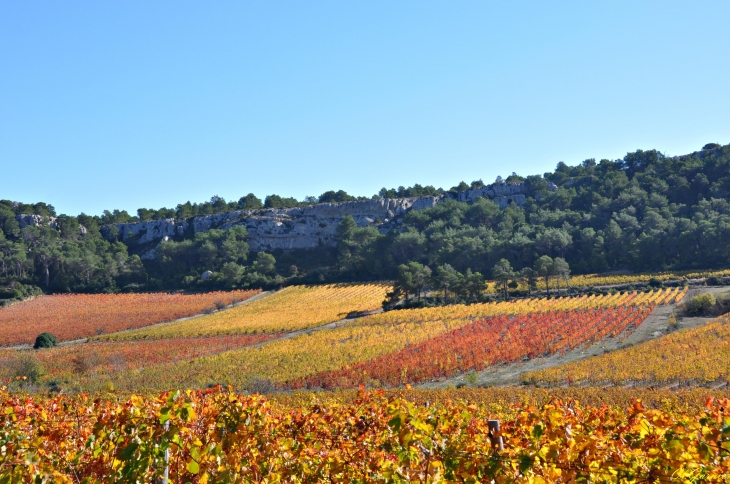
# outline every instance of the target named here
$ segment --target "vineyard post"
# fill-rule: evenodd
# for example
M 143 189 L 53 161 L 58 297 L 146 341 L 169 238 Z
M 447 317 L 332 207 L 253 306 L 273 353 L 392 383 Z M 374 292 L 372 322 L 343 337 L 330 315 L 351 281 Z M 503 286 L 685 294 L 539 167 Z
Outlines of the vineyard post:
M 164 456 L 165 468 L 163 472 L 163 475 L 161 479 L 161 484 L 168 484 L 169 474 L 169 464 L 170 450 L 168 445 L 164 452 Z M 165 434 L 169 429 L 170 424 L 168 419 L 164 424 L 164 428 Z
M 489 437 L 492 448 L 496 450 L 494 451 L 496 452 L 504 450 L 503 440 L 501 434 L 500 420 L 488 420 Z

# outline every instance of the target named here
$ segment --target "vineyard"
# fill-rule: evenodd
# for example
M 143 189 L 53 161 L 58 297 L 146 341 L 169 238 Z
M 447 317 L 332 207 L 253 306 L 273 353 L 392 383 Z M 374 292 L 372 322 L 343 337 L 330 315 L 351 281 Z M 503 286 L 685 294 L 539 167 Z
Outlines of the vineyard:
M 523 315 L 516 317 L 502 316 L 483 319 L 428 340 L 347 368 L 316 375 L 293 382 L 289 386 L 293 388 L 320 388 L 349 387 L 361 385 L 378 386 L 383 385 L 392 386 L 409 383 L 417 383 L 452 376 L 474 370 L 479 371 L 492 365 L 559 353 L 608 337 L 615 337 L 625 332 L 629 332 L 644 320 L 652 310 L 652 306 L 635 307 L 578 311 L 561 311 Z
M 568 384 L 667 384 L 683 381 L 693 381 L 699 384 L 705 384 L 717 381 L 726 382 L 730 380 L 730 320 L 726 315 L 713 323 L 692 329 L 678 332 L 636 346 L 585 360 L 525 374 L 522 378 L 525 383 L 549 385 Z
M 690 413 L 701 412 L 705 407 L 705 401 L 708 396 L 718 399 L 730 398 L 730 388 L 715 389 L 696 387 L 673 388 L 653 387 L 638 387 L 628 388 L 613 386 L 603 388 L 566 386 L 557 388 L 551 388 L 528 386 L 505 386 L 484 388 L 469 386 L 457 388 L 424 389 L 410 386 L 388 389 L 377 389 L 378 394 L 390 399 L 405 399 L 415 404 L 424 406 L 436 404 L 445 405 L 456 404 L 475 405 L 486 408 L 491 414 L 506 418 L 514 418 L 519 412 L 519 408 L 525 404 L 539 408 L 555 400 L 576 400 L 584 405 L 597 407 L 605 404 L 614 407 L 626 408 L 635 400 L 640 399 L 647 408 L 661 410 L 668 413 Z M 288 410 L 315 406 L 351 405 L 359 399 L 363 391 L 356 389 L 337 389 L 324 392 L 315 392 L 304 390 L 272 393 L 266 397 L 274 405 Z
M 574 275 L 569 277 L 567 285 L 574 288 L 586 288 L 604 286 L 619 286 L 629 284 L 647 284 L 652 278 L 663 282 L 677 280 L 683 281 L 691 279 L 717 277 L 730 277 L 730 270 L 720 270 L 718 271 L 682 271 L 650 273 L 619 275 L 610 275 L 592 274 Z M 565 281 L 554 279 L 551 283 L 551 289 L 555 289 L 559 287 L 566 287 Z M 546 288 L 544 280 L 541 279 L 537 281 L 537 288 L 543 292 Z M 489 292 L 499 292 L 492 280 L 489 285 Z M 528 289 L 527 285 L 523 282 L 519 282 L 518 289 L 524 291 Z
M 660 305 L 666 313 L 686 296 L 686 287 L 567 297 L 539 297 L 511 301 L 375 312 L 390 287 L 376 283 L 289 287 L 218 312 L 212 309 L 253 296 L 253 292 L 215 293 L 196 295 L 46 296 L 0 310 L 8 329 L 7 342 L 28 342 L 28 334 L 51 329 L 66 339 L 91 335 L 89 342 L 36 351 L 7 349 L 0 351 L 0 377 L 9 382 L 1 391 L 3 427 L 0 433 L 0 482 L 119 482 L 155 482 L 167 468 L 170 482 L 342 482 L 663 482 L 667 481 L 725 482 L 730 466 L 730 391 L 704 388 L 681 389 L 623 388 L 616 385 L 664 385 L 691 380 L 697 385 L 730 380 L 730 334 L 728 317 L 596 357 L 522 374 L 526 387 L 415 389 L 411 386 L 426 383 L 445 385 L 454 377 L 581 350 L 608 341 L 625 342 Z M 73 395 L 44 396 L 36 392 L 41 383 Z M 268 396 L 235 394 L 235 390 L 273 392 Z M 31 331 L 10 321 L 37 321 Z M 155 324 L 203 312 L 207 314 L 166 324 Z M 500 433 L 489 427 L 493 419 L 501 421 Z M 184 392 L 159 393 L 176 388 L 194 388 Z
M 0 346 L 32 344 L 39 333 L 46 332 L 52 333 L 61 341 L 88 337 L 98 334 L 107 333 L 142 327 L 198 314 L 208 310 L 214 310 L 217 303 L 224 305 L 245 300 L 259 293 L 259 290 L 216 292 L 197 294 L 176 294 L 162 293 L 140 294 L 79 294 L 43 296 L 7 307 L 0 310 Z
M 37 359 L 43 369 L 45 375 L 54 378 L 62 376 L 79 378 L 92 376 L 97 377 L 105 374 L 177 361 L 190 359 L 231 350 L 262 342 L 280 336 L 280 334 L 257 334 L 187 338 L 174 338 L 158 341 L 133 341 L 79 344 L 58 347 L 37 352 L 6 350 L 0 353 L 0 378 L 11 378 L 18 373 L 27 359 L 33 357 Z
M 360 384 L 387 386 L 442 379 L 463 371 L 480 370 L 491 365 L 507 363 L 535 356 L 559 353 L 608 337 L 626 337 L 643 321 L 655 305 L 673 302 L 683 297 L 685 291 L 675 288 L 648 292 L 546 299 L 528 299 L 519 301 L 393 311 L 366 316 L 336 328 L 273 341 L 256 348 L 246 348 L 188 361 L 156 365 L 137 371 L 123 372 L 110 376 L 113 386 L 118 389 L 153 392 L 169 389 L 172 381 L 183 387 L 198 388 L 217 382 L 244 388 L 252 378 L 264 378 L 279 388 L 324 388 L 356 386 Z
M 107 340 L 184 337 L 210 335 L 294 331 L 318 326 L 345 318 L 348 314 L 369 312 L 379 308 L 390 286 L 382 284 L 339 284 L 322 286 L 292 286 L 242 306 L 191 320 L 116 334 L 103 335 L 98 339 Z
M 163 394 L 156 398 L 132 397 L 123 404 L 82 396 L 49 398 L 16 396 L 1 392 L 3 451 L 0 455 L 0 472 L 6 482 L 90 482 L 157 482 L 167 470 L 171 482 L 591 482 L 725 482 L 730 468 L 730 400 L 707 398 L 703 407 L 685 411 L 648 408 L 637 399 L 625 407 L 584 405 L 572 399 L 552 400 L 538 407 L 527 403 L 504 407 L 455 401 L 419 404 L 402 397 L 388 398 L 379 393 L 360 393 L 352 403 L 302 406 L 294 409 L 283 408 L 258 395 L 244 396 L 213 389 L 205 391 Z M 500 429 L 490 426 L 495 418 L 500 421 Z

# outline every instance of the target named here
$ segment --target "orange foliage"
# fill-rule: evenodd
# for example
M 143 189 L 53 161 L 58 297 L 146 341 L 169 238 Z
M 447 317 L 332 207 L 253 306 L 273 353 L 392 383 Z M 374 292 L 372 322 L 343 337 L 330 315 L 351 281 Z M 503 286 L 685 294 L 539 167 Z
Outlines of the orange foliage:
M 728 424 L 730 420 L 730 401 L 707 398 L 703 409 L 686 412 L 649 409 L 638 399 L 623 407 L 581 405 L 577 400 L 553 400 L 539 407 L 526 403 L 504 410 L 461 402 L 422 406 L 403 398 L 386 398 L 381 394 L 362 394 L 351 404 L 314 405 L 292 409 L 279 408 L 258 395 L 238 395 L 218 390 L 164 394 L 150 400 L 134 396 L 122 404 L 83 396 L 50 398 L 22 397 L 0 392 L 2 443 L 0 479 L 4 482 L 158 482 L 167 468 L 171 482 L 430 482 L 725 482 L 730 471 Z M 489 419 L 500 419 L 501 430 L 490 430 Z
M 268 334 L 215 336 L 190 338 L 173 338 L 162 340 L 112 342 L 106 343 L 94 342 L 75 344 L 33 352 L 48 376 L 55 377 L 61 374 L 75 373 L 81 376 L 95 376 L 171 362 L 206 356 L 247 346 L 279 337 L 280 334 L 270 333 Z M 15 362 L 26 356 L 26 351 L 5 350 L 0 355 L 0 368 L 6 369 L 16 367 Z
M 509 316 L 505 315 L 484 319 L 403 349 L 397 352 L 383 355 L 342 369 L 330 371 L 297 380 L 290 383 L 291 388 L 318 388 L 349 387 L 365 384 L 395 385 L 420 382 L 454 375 L 471 370 L 481 370 L 491 365 L 563 352 L 608 337 L 613 337 L 636 328 L 650 313 L 654 307 L 644 305 L 588 310 L 566 311 Z
M 226 304 L 247 299 L 260 292 L 260 290 L 240 290 L 236 291 L 189 294 L 152 293 L 144 294 L 77 294 L 44 296 L 0 309 L 0 346 L 27 344 L 33 344 L 37 335 L 43 332 L 51 332 L 61 341 L 88 337 L 92 335 L 142 327 L 198 314 L 209 309 L 213 309 L 216 302 L 220 301 Z

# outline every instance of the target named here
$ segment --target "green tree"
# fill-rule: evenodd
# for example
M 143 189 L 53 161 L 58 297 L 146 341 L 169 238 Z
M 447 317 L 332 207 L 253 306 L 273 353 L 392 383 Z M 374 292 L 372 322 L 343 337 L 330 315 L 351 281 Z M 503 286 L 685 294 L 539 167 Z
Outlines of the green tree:
M 226 262 L 222 267 L 220 273 L 221 277 L 227 286 L 233 286 L 239 283 L 243 277 L 245 272 L 244 267 L 239 265 L 234 262 Z
M 471 269 L 467 269 L 464 275 L 464 289 L 467 299 L 474 301 L 478 301 L 481 297 L 486 287 L 485 281 L 483 275 L 479 272 L 472 272 Z
M 338 190 L 337 192 L 330 190 L 320 195 L 318 199 L 319 203 L 339 203 L 344 202 L 353 201 L 357 200 L 357 198 L 348 194 L 342 190 Z
M 539 275 L 535 269 L 529 267 L 525 267 L 520 271 L 519 275 L 520 279 L 524 281 L 528 287 L 528 293 L 532 293 L 532 292 L 537 290 L 537 283 Z
M 558 257 L 554 259 L 552 271 L 554 275 L 558 281 L 558 294 L 560 294 L 560 280 L 564 281 L 568 290 L 569 288 L 570 269 L 569 264 L 562 258 Z
M 552 258 L 546 255 L 543 255 L 535 261 L 534 269 L 539 276 L 543 278 L 546 288 L 546 294 L 550 295 L 549 294 L 549 284 L 550 280 L 554 274 L 554 262 Z
M 250 193 L 245 196 L 240 198 L 238 202 L 238 208 L 246 210 L 250 210 L 259 209 L 263 207 L 262 201 L 252 193 Z
M 253 264 L 253 270 L 258 273 L 264 275 L 270 276 L 276 274 L 275 268 L 276 260 L 274 256 L 265 252 L 259 252 Z
M 506 300 L 509 296 L 508 291 L 508 283 L 516 276 L 510 263 L 507 259 L 501 259 L 492 269 L 492 276 L 498 284 L 502 288 L 504 297 Z
M 415 295 L 420 303 L 422 293 L 429 283 L 432 270 L 428 267 L 416 262 L 410 262 L 407 264 L 403 264 L 398 267 L 398 277 L 397 284 L 402 288 L 406 295 L 406 299 L 410 295 Z
M 221 259 L 227 262 L 242 262 L 246 260 L 248 256 L 248 251 L 249 247 L 247 242 L 248 234 L 246 228 L 242 226 L 234 226 L 227 230 L 220 246 L 219 253 Z
M 442 298 L 447 301 L 451 300 L 452 296 L 461 292 L 464 285 L 464 278 L 462 274 L 457 271 L 450 264 L 444 264 L 437 267 L 436 271 L 433 278 L 435 289 L 442 291 Z
M 20 234 L 20 227 L 18 222 L 13 215 L 5 219 L 3 226 L 4 232 L 9 236 L 14 237 L 18 237 Z

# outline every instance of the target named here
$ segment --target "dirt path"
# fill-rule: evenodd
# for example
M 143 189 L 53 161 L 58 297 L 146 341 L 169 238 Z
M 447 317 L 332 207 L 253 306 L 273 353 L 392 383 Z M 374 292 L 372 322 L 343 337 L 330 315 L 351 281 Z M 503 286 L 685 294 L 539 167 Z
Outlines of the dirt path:
M 598 355 L 637 344 L 652 339 L 659 337 L 670 332 L 668 325 L 668 318 L 676 309 L 676 305 L 664 305 L 655 308 L 639 327 L 634 330 L 627 338 L 607 338 L 587 347 L 577 348 L 563 354 L 537 358 L 523 362 L 494 366 L 477 373 L 473 376 L 469 376 L 469 383 L 466 373 L 440 382 L 428 382 L 418 385 L 421 388 L 444 388 L 461 384 L 476 386 L 511 386 L 520 384 L 519 378 L 523 373 L 552 367 Z M 678 329 L 687 329 L 704 324 L 715 318 L 681 318 L 678 322 Z M 715 293 L 729 291 L 726 287 L 699 288 L 697 294 L 706 293 Z
M 382 308 L 367 313 L 363 313 L 351 318 L 346 318 L 319 326 L 281 334 L 277 337 L 261 342 L 229 348 L 196 357 L 196 358 L 209 357 L 232 351 L 244 349 L 261 347 L 267 344 L 281 340 L 290 339 L 303 335 L 325 330 L 331 330 L 366 316 L 383 312 Z M 154 365 L 133 368 L 136 371 L 141 371 Z M 170 361 L 166 363 L 175 363 L 188 358 Z M 128 368 L 120 371 L 125 371 L 132 370 Z
M 295 338 L 302 335 L 312 334 L 312 333 L 325 330 L 331 330 L 366 316 L 383 312 L 382 308 L 377 309 L 377 310 L 359 315 L 355 317 L 347 318 L 336 321 L 312 328 L 308 328 L 287 333 L 286 333 L 279 337 L 250 345 L 246 346 L 246 348 L 253 348 L 263 346 L 270 343 L 282 340 Z

